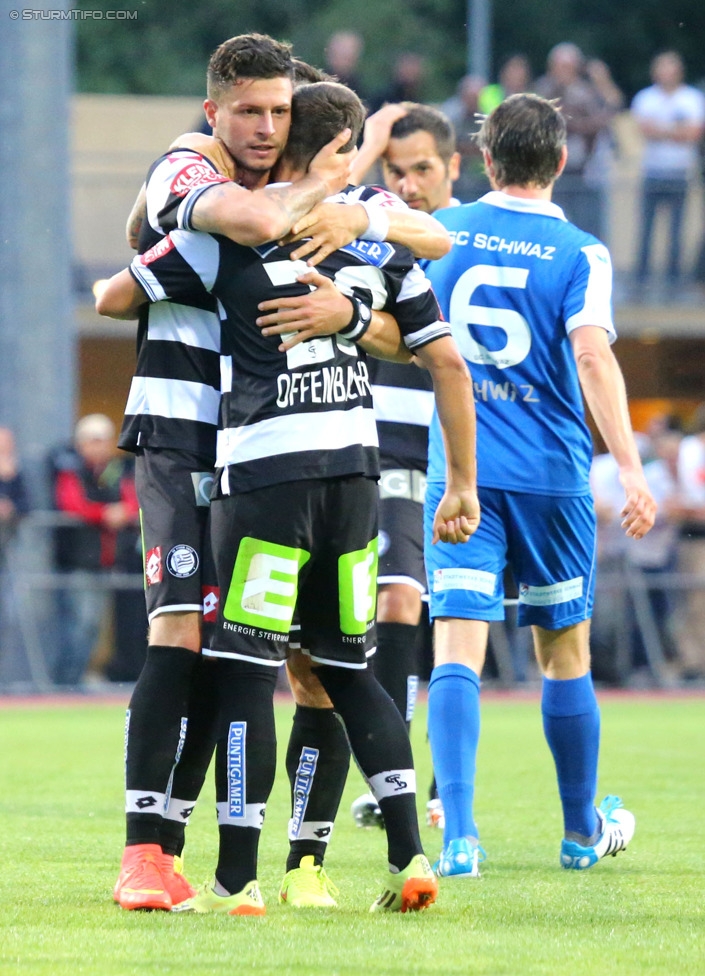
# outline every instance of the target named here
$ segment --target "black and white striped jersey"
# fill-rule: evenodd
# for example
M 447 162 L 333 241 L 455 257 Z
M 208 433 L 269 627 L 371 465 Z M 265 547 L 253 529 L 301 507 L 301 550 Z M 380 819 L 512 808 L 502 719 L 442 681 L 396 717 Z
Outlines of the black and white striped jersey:
M 147 448 L 179 449 L 200 455 L 209 468 L 214 465 L 220 397 L 220 324 L 214 297 L 202 287 L 183 301 L 152 304 L 140 311 L 137 339 L 137 365 L 130 387 L 119 442 L 121 448 L 131 451 Z M 147 180 L 147 221 L 140 237 L 140 251 L 144 252 L 176 227 L 201 193 L 215 183 L 227 181 L 204 156 L 189 150 L 178 150 L 162 157 L 152 165 Z
M 180 449 L 201 455 L 209 466 L 214 465 L 220 396 L 220 326 L 214 298 L 203 288 L 178 301 L 152 304 L 140 313 L 137 340 L 137 364 L 128 397 L 118 446 L 130 451 L 146 448 Z M 173 229 L 189 229 L 193 207 L 200 194 L 215 184 L 228 181 L 207 157 L 191 149 L 176 149 L 162 156 L 151 166 L 147 179 L 147 221 L 140 242 L 140 252 L 145 251 Z M 331 198 L 329 202 L 356 203 L 362 200 L 371 200 L 383 207 L 406 207 L 399 198 L 382 188 L 350 187 Z
M 373 393 L 374 411 L 379 435 L 380 463 L 382 470 L 393 469 L 402 469 L 426 472 L 428 452 L 428 431 L 434 407 L 433 385 L 429 371 L 413 366 L 371 359 L 369 365 Z
M 303 262 L 292 262 L 289 255 L 296 245 L 247 248 L 217 236 L 176 231 L 158 246 L 132 262 L 131 271 L 154 302 L 169 298 L 180 301 L 203 287 L 217 298 L 223 329 L 221 428 L 218 435 L 216 490 L 224 495 L 293 480 L 355 474 L 378 475 L 378 443 L 366 357 L 356 345 L 334 336 L 299 344 L 287 353 L 278 352 L 279 336 L 264 337 L 255 323 L 259 301 L 300 293 L 306 287 L 295 280 L 308 269 Z M 384 243 L 356 241 L 329 256 L 317 269 L 332 278 L 341 290 L 376 308 L 393 312 L 409 349 L 418 348 L 450 332 L 440 313 L 429 283 L 406 248 Z

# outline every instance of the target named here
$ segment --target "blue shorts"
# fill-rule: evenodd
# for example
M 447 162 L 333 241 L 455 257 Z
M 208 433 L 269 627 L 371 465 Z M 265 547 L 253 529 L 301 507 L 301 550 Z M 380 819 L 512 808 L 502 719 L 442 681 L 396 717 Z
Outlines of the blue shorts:
M 481 521 L 478 530 L 466 544 L 431 543 L 433 518 L 444 489 L 442 484 L 430 483 L 427 488 L 424 517 L 426 566 L 431 617 L 447 617 L 493 621 L 504 619 L 504 568 L 509 565 L 519 590 L 518 621 L 519 626 L 537 625 L 549 631 L 573 625 L 591 617 L 594 597 L 596 560 L 596 522 L 592 496 L 558 497 L 483 488 L 479 490 Z

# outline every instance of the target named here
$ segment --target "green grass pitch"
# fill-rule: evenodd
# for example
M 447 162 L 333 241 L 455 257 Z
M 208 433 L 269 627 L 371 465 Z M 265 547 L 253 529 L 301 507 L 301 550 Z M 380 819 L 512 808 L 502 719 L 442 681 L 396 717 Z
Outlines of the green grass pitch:
M 373 916 L 367 910 L 381 888 L 386 866 L 383 833 L 353 827 L 348 805 L 363 790 L 359 774 L 353 769 L 327 860 L 328 873 L 341 889 L 338 910 L 297 912 L 276 902 L 285 859 L 288 789 L 282 761 L 292 710 L 286 699 L 277 705 L 280 752 L 279 771 L 262 839 L 260 880 L 269 911 L 264 919 L 123 912 L 110 900 L 123 842 L 122 790 L 123 708 L 119 703 L 4 708 L 0 713 L 0 972 L 34 976 L 168 976 L 236 976 L 251 973 L 279 976 L 409 976 L 415 974 L 505 974 L 509 976 L 607 974 L 705 974 L 705 698 L 601 698 L 603 725 L 600 794 L 619 793 L 637 817 L 636 835 L 628 851 L 585 872 L 564 872 L 558 865 L 561 819 L 552 765 L 542 734 L 538 702 L 534 698 L 486 696 L 475 808 L 488 859 L 481 880 L 442 880 L 438 903 L 422 914 Z M 211 777 L 188 830 L 186 873 L 197 883 L 211 876 L 217 851 Z M 423 706 L 419 708 L 413 731 L 422 811 L 430 772 Z M 441 835 L 424 826 L 421 833 L 431 860 L 439 854 Z

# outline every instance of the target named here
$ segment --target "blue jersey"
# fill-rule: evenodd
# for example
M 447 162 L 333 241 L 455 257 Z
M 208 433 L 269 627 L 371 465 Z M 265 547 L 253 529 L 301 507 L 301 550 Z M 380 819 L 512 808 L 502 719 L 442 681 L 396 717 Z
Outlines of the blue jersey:
M 443 259 L 431 262 L 426 272 L 473 378 L 477 418 L 478 485 L 522 492 L 568 496 L 588 493 L 592 443 L 584 414 L 583 401 L 568 333 L 583 325 L 601 326 L 615 339 L 611 310 L 612 269 L 608 249 L 595 238 L 567 222 L 560 207 L 545 201 L 518 198 L 494 190 L 471 204 L 440 211 L 433 215 L 449 230 L 454 245 Z M 439 421 L 435 415 L 430 428 L 428 480 L 445 481 L 445 458 Z

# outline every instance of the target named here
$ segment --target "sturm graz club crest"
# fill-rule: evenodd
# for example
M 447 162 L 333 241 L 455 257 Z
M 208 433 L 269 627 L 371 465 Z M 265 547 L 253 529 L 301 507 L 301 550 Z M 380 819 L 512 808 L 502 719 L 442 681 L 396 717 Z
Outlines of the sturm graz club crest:
M 186 578 L 195 574 L 199 566 L 199 558 L 197 552 L 190 546 L 183 543 L 172 548 L 168 554 L 166 561 L 167 568 L 170 574 L 178 578 Z

